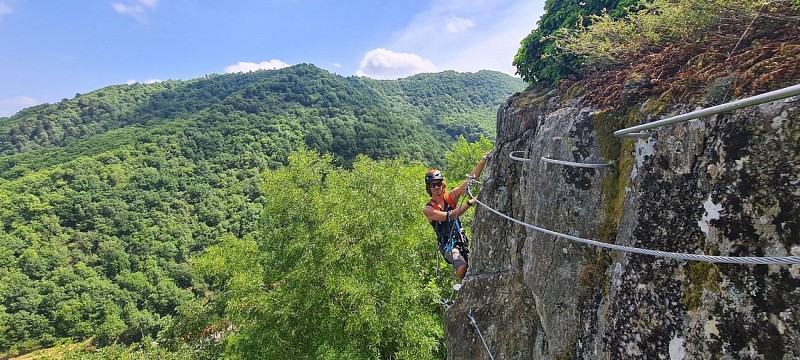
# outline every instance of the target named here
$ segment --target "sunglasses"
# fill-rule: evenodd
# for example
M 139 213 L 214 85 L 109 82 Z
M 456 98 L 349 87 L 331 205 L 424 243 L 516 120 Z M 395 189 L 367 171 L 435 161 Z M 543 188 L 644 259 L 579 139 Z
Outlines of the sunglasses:
M 432 188 L 436 188 L 441 187 L 443 186 L 443 182 L 434 182 L 430 184 L 431 189 Z

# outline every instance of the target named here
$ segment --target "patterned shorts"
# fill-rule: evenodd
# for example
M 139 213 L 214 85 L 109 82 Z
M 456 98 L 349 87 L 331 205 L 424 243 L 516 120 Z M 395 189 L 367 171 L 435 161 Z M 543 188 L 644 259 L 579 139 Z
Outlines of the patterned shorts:
M 455 269 L 457 269 L 464 265 L 467 265 L 467 259 L 461 254 L 460 250 L 456 247 L 451 250 L 443 250 L 442 254 L 445 260 L 450 264 L 452 264 Z

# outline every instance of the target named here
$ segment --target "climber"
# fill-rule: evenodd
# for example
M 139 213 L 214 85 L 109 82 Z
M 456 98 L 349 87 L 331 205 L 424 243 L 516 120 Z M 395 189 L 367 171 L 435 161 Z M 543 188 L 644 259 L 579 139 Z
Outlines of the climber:
M 470 173 L 465 181 L 450 192 L 446 192 L 446 184 L 440 170 L 432 169 L 425 174 L 426 191 L 432 198 L 423 209 L 423 213 L 433 227 L 438 239 L 438 249 L 446 261 L 454 266 L 459 285 L 468 270 L 468 240 L 458 218 L 476 203 L 476 198 L 468 199 L 463 205 L 457 206 L 460 197 L 466 193 L 469 178 L 478 178 L 483 170 L 489 153 L 486 153 Z

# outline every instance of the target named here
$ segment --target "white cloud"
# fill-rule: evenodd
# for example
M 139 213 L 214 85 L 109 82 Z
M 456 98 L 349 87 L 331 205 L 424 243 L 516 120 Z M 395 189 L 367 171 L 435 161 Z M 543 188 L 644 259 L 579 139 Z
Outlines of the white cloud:
M 0 1 L 0 21 L 2 21 L 2 17 L 13 12 L 13 10 L 10 6 L 6 1 Z
M 114 3 L 113 2 L 112 7 L 116 12 L 121 14 L 128 15 L 142 12 L 144 10 L 140 7 L 127 5 L 119 3 Z
M 10 116 L 22 109 L 39 104 L 40 102 L 30 97 L 26 97 L 17 97 L 0 99 L 0 117 L 5 117 Z
M 378 48 L 367 52 L 362 59 L 356 75 L 361 76 L 365 76 L 378 79 L 395 79 L 425 72 L 434 72 L 438 71 L 436 66 L 430 61 L 416 54 L 410 53 L 402 53 L 396 52 L 382 48 Z
M 145 12 L 149 9 L 153 9 L 156 7 L 158 0 L 136 0 L 134 1 L 128 1 L 128 3 L 112 3 L 112 7 L 117 13 L 133 17 L 138 21 L 142 22 L 146 21 Z
M 149 79 L 141 82 L 141 83 L 148 84 L 157 83 L 162 81 L 161 79 L 153 78 L 154 79 Z M 140 83 L 140 81 L 132 79 L 131 80 L 127 80 L 125 83 L 128 85 L 137 84 L 135 83 Z
M 520 41 L 532 31 L 544 11 L 544 0 L 479 0 L 473 1 L 451 0 L 432 0 L 430 6 L 424 11 L 416 15 L 406 27 L 394 34 L 393 38 L 384 46 L 393 50 L 424 55 L 441 70 L 474 71 L 485 69 L 500 71 L 513 75 L 517 69 L 511 64 L 520 45 Z
M 475 23 L 471 20 L 466 18 L 456 17 L 451 17 L 447 20 L 446 27 L 448 33 L 458 33 L 466 30 L 475 26 Z
M 282 61 L 275 59 L 267 61 L 263 61 L 259 63 L 247 62 L 239 62 L 233 65 L 227 66 L 223 72 L 227 73 L 246 72 L 260 70 L 269 70 L 278 69 L 290 66 L 290 65 Z
M 520 46 L 520 41 L 529 34 L 532 28 L 526 31 L 524 25 L 516 28 L 512 26 L 500 28 L 493 31 L 485 33 L 483 37 L 464 45 L 462 48 L 454 50 L 450 58 L 446 60 L 442 63 L 442 67 L 462 71 L 475 71 L 486 69 L 501 71 L 513 76 L 516 72 L 516 68 L 512 65 L 513 59 L 517 52 Z
M 150 8 L 155 8 L 155 7 L 157 4 L 158 0 L 138 0 L 138 2 Z

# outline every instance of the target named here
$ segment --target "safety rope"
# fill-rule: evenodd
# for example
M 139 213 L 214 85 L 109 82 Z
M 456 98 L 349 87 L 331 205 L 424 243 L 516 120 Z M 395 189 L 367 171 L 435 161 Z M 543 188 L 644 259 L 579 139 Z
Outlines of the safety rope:
M 462 230 L 459 217 L 451 221 L 450 213 L 448 210 L 447 215 L 449 242 L 446 246 L 446 250 L 452 250 L 455 246 L 455 236 L 460 236 Z M 440 298 L 439 303 L 446 311 L 454 302 L 454 297 L 461 287 L 454 268 L 453 275 L 453 286 L 448 299 Z M 435 252 L 434 257 L 437 263 L 437 283 L 440 279 L 441 260 L 439 258 L 438 243 L 435 248 Z M 481 184 L 480 182 L 475 180 L 473 175 L 467 174 L 466 176 L 472 182 L 468 182 L 468 187 L 473 183 Z M 466 197 L 462 195 L 456 205 L 456 208 L 462 207 Z
M 470 313 L 468 315 L 470 322 L 475 328 L 487 352 L 491 360 L 494 360 L 493 356 L 484 338 L 481 333 L 477 323 L 473 315 L 472 309 L 470 309 Z
M 681 260 L 703 261 L 707 262 L 739 264 L 796 264 L 800 263 L 800 256 L 766 257 L 749 257 L 719 256 L 683 253 L 670 252 L 632 247 L 615 244 L 611 244 L 560 233 L 533 225 L 524 222 L 513 218 L 494 209 L 476 198 L 476 202 L 497 215 L 508 220 L 536 231 L 577 242 L 609 249 L 627 252 Z M 468 184 L 467 191 L 472 198 L 470 187 Z

